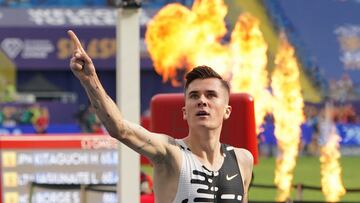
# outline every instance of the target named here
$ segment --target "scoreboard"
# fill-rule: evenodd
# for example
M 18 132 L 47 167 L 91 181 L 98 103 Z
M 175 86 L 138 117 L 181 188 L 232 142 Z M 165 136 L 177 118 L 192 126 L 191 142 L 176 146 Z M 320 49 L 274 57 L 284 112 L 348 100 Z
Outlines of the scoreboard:
M 0 177 L 1 184 L 0 190 L 1 194 L 0 203 L 26 203 L 30 202 L 30 193 L 32 203 L 49 203 L 53 202 L 72 203 L 80 202 L 85 198 L 90 202 L 96 202 L 113 203 L 117 202 L 116 193 L 113 192 L 118 179 L 117 169 L 118 161 L 118 141 L 106 135 L 72 134 L 64 135 L 49 135 L 45 136 L 37 135 L 15 136 L 0 136 L 0 162 L 1 160 Z M 79 191 L 81 189 L 73 185 L 83 186 L 90 185 L 99 185 L 112 186 L 112 190 L 106 192 L 90 191 L 86 191 L 85 195 Z M 36 185 L 48 185 L 57 187 L 37 187 Z M 34 187 L 30 187 L 31 183 L 35 183 Z

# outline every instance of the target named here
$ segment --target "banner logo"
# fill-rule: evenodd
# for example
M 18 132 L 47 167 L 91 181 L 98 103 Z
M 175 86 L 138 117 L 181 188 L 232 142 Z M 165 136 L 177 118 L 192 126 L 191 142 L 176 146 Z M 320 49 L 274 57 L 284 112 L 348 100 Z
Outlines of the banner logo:
M 18 38 L 5 38 L 1 43 L 1 47 L 4 52 L 12 59 L 16 58 L 18 55 L 22 50 L 24 46 L 24 44 L 22 40 Z
M 360 26 L 358 25 L 343 25 L 345 26 L 340 26 L 335 30 L 335 34 L 337 34 L 338 39 L 342 53 L 342 55 L 339 59 L 343 62 L 345 70 L 346 69 L 359 70 L 360 68 Z

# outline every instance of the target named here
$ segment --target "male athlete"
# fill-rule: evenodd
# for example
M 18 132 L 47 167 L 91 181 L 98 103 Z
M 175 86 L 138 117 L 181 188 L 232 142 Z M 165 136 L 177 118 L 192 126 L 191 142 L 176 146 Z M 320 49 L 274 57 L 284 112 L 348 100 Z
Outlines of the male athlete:
M 205 66 L 196 67 L 186 75 L 185 94 L 185 105 L 182 110 L 183 118 L 187 121 L 189 129 L 188 135 L 183 139 L 174 139 L 169 135 L 153 133 L 136 124 L 126 121 L 122 116 L 117 106 L 107 94 L 100 82 L 91 59 L 83 48 L 74 32 L 67 31 L 74 45 L 73 56 L 70 62 L 71 70 L 81 83 L 85 90 L 92 105 L 95 109 L 98 116 L 108 131 L 110 135 L 142 155 L 147 156 L 154 166 L 154 190 L 156 203 L 178 203 L 211 202 L 232 203 L 247 202 L 247 193 L 250 183 L 253 165 L 253 157 L 250 152 L 244 149 L 231 147 L 220 143 L 220 137 L 223 121 L 229 118 L 232 107 L 228 105 L 230 92 L 229 85 L 213 70 L 209 67 Z

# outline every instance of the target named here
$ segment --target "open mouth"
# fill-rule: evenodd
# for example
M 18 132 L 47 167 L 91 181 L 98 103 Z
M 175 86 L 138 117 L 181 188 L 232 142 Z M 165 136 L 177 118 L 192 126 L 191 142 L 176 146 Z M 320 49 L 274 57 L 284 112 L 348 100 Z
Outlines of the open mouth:
M 197 112 L 196 116 L 206 116 L 210 115 L 208 112 L 204 111 L 200 111 L 198 112 Z

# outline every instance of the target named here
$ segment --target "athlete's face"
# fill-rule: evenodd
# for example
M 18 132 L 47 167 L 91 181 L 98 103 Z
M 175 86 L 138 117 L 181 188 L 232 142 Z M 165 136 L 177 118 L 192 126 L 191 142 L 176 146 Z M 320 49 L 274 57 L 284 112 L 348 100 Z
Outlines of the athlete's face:
M 187 121 L 190 128 L 205 127 L 210 129 L 214 129 L 218 128 L 222 126 L 223 120 L 229 118 L 231 111 L 231 107 L 228 105 L 229 95 L 228 91 L 223 86 L 220 80 L 216 78 L 210 78 L 206 79 L 197 79 L 193 81 L 189 84 L 188 88 L 185 93 L 185 107 L 183 107 L 183 118 Z

